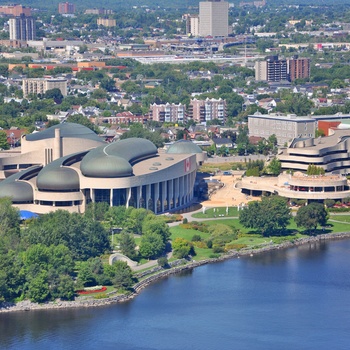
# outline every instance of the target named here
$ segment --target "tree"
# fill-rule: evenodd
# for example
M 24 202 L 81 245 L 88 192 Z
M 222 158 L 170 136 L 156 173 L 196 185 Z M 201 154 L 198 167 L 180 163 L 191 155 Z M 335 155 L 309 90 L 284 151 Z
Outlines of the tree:
M 325 226 L 327 222 L 327 212 L 323 204 L 313 202 L 308 205 L 301 207 L 296 214 L 295 221 L 298 227 L 303 227 L 307 230 L 316 230 L 318 225 Z
M 131 259 L 137 258 L 136 257 L 136 250 L 135 252 L 136 245 L 134 237 L 131 234 L 127 233 L 121 233 L 120 237 L 119 238 L 119 246 L 122 253 Z
M 60 104 L 62 103 L 64 97 L 60 89 L 58 88 L 52 88 L 54 89 L 47 90 L 44 95 L 45 98 L 49 99 L 53 99 L 55 102 L 55 103 Z
M 193 244 L 189 241 L 183 238 L 177 237 L 172 243 L 172 245 L 174 257 L 179 258 L 186 258 L 190 255 L 195 255 Z
M 275 157 L 269 163 L 266 169 L 268 174 L 272 175 L 277 176 L 281 173 L 281 164 L 280 160 Z
M 139 251 L 140 253 L 144 258 L 153 259 L 158 257 L 164 252 L 165 248 L 165 244 L 163 241 L 162 236 L 156 233 L 151 232 L 142 236 L 141 243 L 140 241 Z
M 291 219 L 291 214 L 286 201 L 284 198 L 277 196 L 272 196 L 270 197 L 263 197 L 261 202 L 253 201 L 248 204 L 248 207 L 240 211 L 239 218 L 240 223 L 245 227 L 260 230 L 265 237 L 285 230 Z
M 128 263 L 119 260 L 115 262 L 112 266 L 113 275 L 112 280 L 113 285 L 117 288 L 130 289 L 131 289 L 135 281 L 133 277 L 131 269 L 127 264 Z
M 170 236 L 169 226 L 168 226 L 163 218 L 159 216 L 157 216 L 152 213 L 146 216 L 143 222 L 142 229 L 142 233 L 145 234 L 151 233 L 155 233 L 161 236 L 164 243 L 166 243 L 168 240 Z
M 41 271 L 38 275 L 30 280 L 28 284 L 28 296 L 32 302 L 44 302 L 49 296 L 49 286 L 47 280 L 47 272 L 45 271 Z
M 6 132 L 1 130 L 0 133 L 0 149 L 5 150 L 9 149 L 10 147 L 10 146 L 7 140 L 7 136 Z
M 150 211 L 143 208 L 132 208 L 132 209 L 127 218 L 124 224 L 124 227 L 125 231 L 131 233 L 141 235 L 143 230 L 142 229 L 143 222 L 147 215 L 151 213 Z

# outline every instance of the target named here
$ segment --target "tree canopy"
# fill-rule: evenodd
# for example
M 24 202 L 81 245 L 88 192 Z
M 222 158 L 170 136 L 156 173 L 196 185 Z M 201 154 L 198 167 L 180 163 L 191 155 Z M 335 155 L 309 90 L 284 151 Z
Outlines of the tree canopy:
M 327 222 L 327 212 L 323 204 L 314 202 L 299 208 L 295 218 L 295 221 L 298 227 L 303 227 L 307 230 L 316 230 L 318 225 L 325 226 Z
M 261 233 L 265 236 L 276 234 L 285 230 L 291 219 L 291 214 L 286 201 L 284 198 L 277 196 L 273 196 L 269 197 L 263 197 L 261 201 L 255 201 L 249 202 L 247 207 L 240 211 L 239 218 L 240 223 L 245 227 L 255 229 L 262 232 Z

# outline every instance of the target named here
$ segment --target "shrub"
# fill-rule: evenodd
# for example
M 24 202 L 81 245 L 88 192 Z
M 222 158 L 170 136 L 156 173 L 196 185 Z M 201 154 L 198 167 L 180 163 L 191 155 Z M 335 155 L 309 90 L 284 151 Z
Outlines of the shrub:
M 213 240 L 207 240 L 206 244 L 209 249 L 211 249 L 213 244 L 212 241 Z
M 211 254 L 210 253 L 209 258 L 214 258 L 212 259 L 217 258 L 218 258 L 221 256 L 218 254 Z
M 247 245 L 246 244 L 230 243 L 232 244 L 228 244 L 225 246 L 226 250 L 239 250 L 247 247 Z
M 183 219 L 183 224 L 187 224 L 188 223 L 188 219 L 186 218 Z
M 163 268 L 168 268 L 169 266 L 168 259 L 165 257 L 160 257 L 159 259 L 158 257 L 157 263 L 158 261 L 158 266 L 162 267 Z
M 327 208 L 333 207 L 335 205 L 335 201 L 332 199 L 326 199 L 324 200 L 324 204 L 325 204 Z
M 220 246 L 215 246 L 213 249 L 213 253 L 222 253 L 224 252 L 224 248 Z
M 193 242 L 200 242 L 202 239 L 200 235 L 193 235 L 193 236 L 191 240 Z

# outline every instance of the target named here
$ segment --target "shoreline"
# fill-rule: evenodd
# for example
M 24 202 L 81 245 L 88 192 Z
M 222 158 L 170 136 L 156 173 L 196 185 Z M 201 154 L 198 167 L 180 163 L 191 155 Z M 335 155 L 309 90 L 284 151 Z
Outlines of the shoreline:
M 292 242 L 288 241 L 280 244 L 273 244 L 261 248 L 253 249 L 249 249 L 241 251 L 231 251 L 218 258 L 209 259 L 198 261 L 193 261 L 185 265 L 178 266 L 161 272 L 148 277 L 134 285 L 134 291 L 128 294 L 119 295 L 101 299 L 89 299 L 78 301 L 53 301 L 41 304 L 31 302 L 27 300 L 19 302 L 17 304 L 6 302 L 0 304 L 0 313 L 17 312 L 45 310 L 59 310 L 73 308 L 81 308 L 105 306 L 129 301 L 135 298 L 144 288 L 153 283 L 169 276 L 180 273 L 184 271 L 191 270 L 197 267 L 211 263 L 221 262 L 229 259 L 260 254 L 276 250 L 292 248 L 311 243 L 318 243 L 324 241 L 333 240 L 350 239 L 350 232 L 341 232 L 343 233 L 324 234 L 297 239 Z

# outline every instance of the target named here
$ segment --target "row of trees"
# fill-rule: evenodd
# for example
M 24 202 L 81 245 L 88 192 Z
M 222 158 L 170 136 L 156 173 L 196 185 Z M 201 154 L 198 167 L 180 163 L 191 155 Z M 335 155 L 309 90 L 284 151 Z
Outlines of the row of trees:
M 261 201 L 255 201 L 249 202 L 247 207 L 240 211 L 239 218 L 240 223 L 245 227 L 260 231 L 264 236 L 281 235 L 285 234 L 287 226 L 289 225 L 292 218 L 291 212 L 288 206 L 286 199 L 278 196 L 272 196 L 270 197 L 263 197 Z M 328 215 L 324 205 L 320 203 L 313 202 L 300 208 L 297 212 L 295 217 L 295 221 L 298 227 L 302 227 L 309 231 L 315 231 L 318 225 L 325 227 L 326 223 L 327 223 Z

